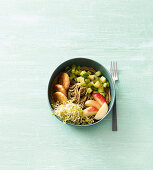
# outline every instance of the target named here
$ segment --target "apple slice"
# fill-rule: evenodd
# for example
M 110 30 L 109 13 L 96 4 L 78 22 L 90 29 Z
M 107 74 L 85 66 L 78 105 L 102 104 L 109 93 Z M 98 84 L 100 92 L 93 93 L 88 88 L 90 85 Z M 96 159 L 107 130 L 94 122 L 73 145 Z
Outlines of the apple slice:
M 88 100 L 85 102 L 85 106 L 87 106 L 92 107 L 92 106 L 98 109 L 98 111 L 101 107 L 101 106 L 97 101 L 93 100 Z
M 106 102 L 101 106 L 101 107 L 97 113 L 96 114 L 94 118 L 97 120 L 100 120 L 101 119 L 107 114 L 108 110 L 108 106 Z
M 102 106 L 106 101 L 105 97 L 103 96 L 99 93 L 93 93 L 92 95 L 95 100 Z
M 98 109 L 94 107 L 89 107 L 85 109 L 84 108 L 83 113 L 84 118 L 86 116 L 90 116 L 95 115 L 98 111 Z

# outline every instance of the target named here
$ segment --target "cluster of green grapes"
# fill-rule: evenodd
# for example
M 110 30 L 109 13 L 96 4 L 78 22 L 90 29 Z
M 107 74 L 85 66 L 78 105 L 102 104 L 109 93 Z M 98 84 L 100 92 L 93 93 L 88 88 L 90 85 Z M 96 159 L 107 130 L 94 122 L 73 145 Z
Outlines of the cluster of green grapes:
M 72 65 L 71 67 L 66 67 L 66 69 L 65 69 L 67 73 L 68 73 L 70 77 L 70 81 L 73 80 L 77 83 L 81 85 L 82 86 L 87 87 L 87 92 L 90 93 L 99 93 L 103 95 L 105 98 L 105 88 L 109 87 L 109 83 L 104 76 L 103 77 L 101 71 L 98 71 L 94 74 L 89 71 L 81 70 L 81 66 Z

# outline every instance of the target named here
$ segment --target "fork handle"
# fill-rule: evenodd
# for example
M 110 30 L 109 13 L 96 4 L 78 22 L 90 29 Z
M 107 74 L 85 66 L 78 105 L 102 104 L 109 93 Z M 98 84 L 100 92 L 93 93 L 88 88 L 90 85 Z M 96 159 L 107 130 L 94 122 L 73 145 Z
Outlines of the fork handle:
M 117 117 L 116 104 L 116 96 L 115 94 L 115 99 L 113 108 L 112 119 L 112 131 L 117 131 Z

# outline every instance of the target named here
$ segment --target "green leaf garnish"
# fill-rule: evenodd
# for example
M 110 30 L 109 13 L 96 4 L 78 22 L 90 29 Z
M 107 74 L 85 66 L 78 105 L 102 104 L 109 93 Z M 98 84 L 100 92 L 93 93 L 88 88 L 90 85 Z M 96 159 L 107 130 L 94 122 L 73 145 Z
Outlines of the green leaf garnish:
M 82 75 L 84 76 L 82 77 L 87 78 L 89 75 L 89 73 L 86 73 Z

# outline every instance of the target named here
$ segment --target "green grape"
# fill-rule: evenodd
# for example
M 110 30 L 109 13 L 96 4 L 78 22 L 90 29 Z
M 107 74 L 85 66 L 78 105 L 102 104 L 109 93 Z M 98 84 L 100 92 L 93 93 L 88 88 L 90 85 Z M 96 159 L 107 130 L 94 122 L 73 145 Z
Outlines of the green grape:
M 94 80 L 97 81 L 99 81 L 99 77 L 97 77 L 96 74 Z
M 96 76 L 100 76 L 101 74 L 100 70 L 99 72 L 98 70 L 95 74 Z
M 106 82 L 106 79 L 103 75 L 100 79 L 101 82 L 104 83 Z
M 85 79 L 85 81 L 87 84 L 90 83 L 90 79 Z
M 94 86 L 94 82 L 91 82 L 87 85 L 90 87 Z
M 90 75 L 88 77 L 90 80 L 94 80 L 95 76 L 96 75 Z
M 91 72 L 89 71 L 86 72 L 90 75 L 91 75 Z
M 75 70 L 75 75 L 80 75 L 81 70 Z
M 104 89 L 105 88 L 109 87 L 109 82 L 107 82 L 103 84 Z
M 91 87 L 90 89 L 89 87 L 87 90 L 87 93 L 91 93 L 92 91 Z
M 86 86 L 87 84 L 83 81 L 80 82 L 81 86 Z
M 80 75 L 83 76 L 86 72 L 87 71 L 81 71 Z
M 95 88 L 99 88 L 100 87 L 100 83 L 101 82 L 97 81 L 96 82 L 94 85 Z
M 78 77 L 77 80 L 77 82 L 84 82 L 84 78 L 82 77 Z

